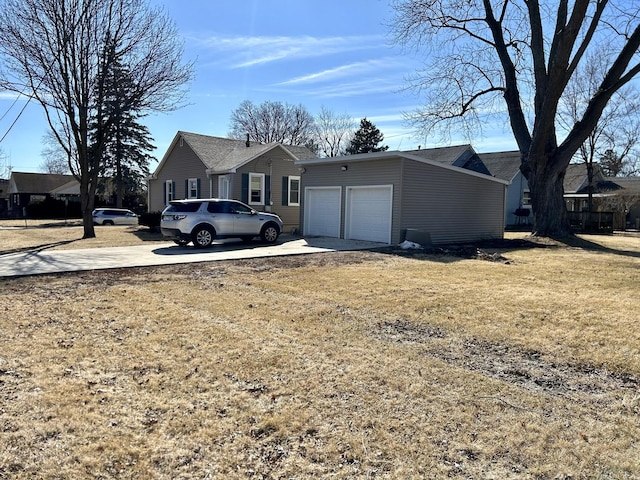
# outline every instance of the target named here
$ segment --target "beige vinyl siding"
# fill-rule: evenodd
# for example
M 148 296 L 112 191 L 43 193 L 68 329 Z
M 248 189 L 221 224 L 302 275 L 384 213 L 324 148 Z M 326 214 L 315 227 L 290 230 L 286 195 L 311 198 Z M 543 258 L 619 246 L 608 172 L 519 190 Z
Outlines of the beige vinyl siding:
M 301 209 L 304 198 L 304 188 L 314 186 L 338 186 L 342 187 L 341 205 L 346 205 L 346 187 L 377 185 L 393 185 L 392 228 L 392 243 L 398 241 L 400 235 L 395 233 L 399 227 L 397 223 L 400 213 L 400 199 L 401 191 L 400 184 L 401 174 L 399 157 L 390 159 L 374 160 L 363 162 L 353 162 L 348 164 L 346 171 L 341 170 L 342 165 L 338 164 L 314 165 L 305 166 L 305 173 L 301 175 Z M 344 239 L 345 225 L 344 210 L 341 216 L 340 236 Z
M 393 242 L 400 240 L 394 236 L 407 228 L 417 229 L 428 232 L 433 243 L 456 243 L 485 238 L 502 238 L 504 217 L 505 185 L 491 180 L 408 160 L 404 160 L 403 166 L 402 215 L 398 232 L 394 232 Z
M 282 149 L 277 148 L 239 168 L 232 179 L 230 196 L 235 199 L 242 200 L 242 173 L 259 173 L 270 176 L 271 186 L 270 190 L 271 194 L 271 202 L 270 209 L 265 205 L 251 205 L 257 210 L 268 210 L 280 216 L 284 225 L 283 232 L 289 232 L 293 229 L 299 229 L 300 206 L 282 206 L 282 181 L 284 176 L 300 176 L 300 172 L 298 167 L 294 165 L 294 160 L 289 157 Z M 265 204 L 269 200 L 265 198 Z
M 178 142 L 164 163 L 161 169 L 156 172 L 156 178 L 149 181 L 149 211 L 159 211 L 165 208 L 164 190 L 163 186 L 167 180 L 171 180 L 175 182 L 175 186 L 174 199 L 180 199 L 187 198 L 188 194 L 185 190 L 185 180 L 192 178 L 200 179 L 200 198 L 207 198 L 212 196 L 209 179 L 206 173 L 206 167 L 189 146 L 184 142 L 182 145 Z

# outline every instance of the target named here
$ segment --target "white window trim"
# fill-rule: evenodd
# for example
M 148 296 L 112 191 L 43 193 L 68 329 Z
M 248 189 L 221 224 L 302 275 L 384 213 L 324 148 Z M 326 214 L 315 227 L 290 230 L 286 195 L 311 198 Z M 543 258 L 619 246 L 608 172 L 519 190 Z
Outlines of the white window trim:
M 248 202 L 249 205 L 265 205 L 265 174 L 257 173 L 249 173 Z M 260 179 L 260 201 L 256 202 L 252 201 L 252 180 L 255 176 Z
M 166 180 L 165 183 L 165 205 L 169 205 L 170 201 L 174 200 L 175 196 L 175 192 L 173 192 L 173 181 L 171 180 Z
M 191 199 L 194 198 L 198 198 L 198 187 L 197 189 L 198 179 L 196 178 L 189 178 L 188 181 L 188 187 L 187 198 Z M 195 190 L 195 194 L 192 195 L 193 190 Z M 195 187 L 194 189 L 192 183 L 193 183 Z
M 300 198 L 301 194 L 300 187 L 301 183 L 300 180 L 300 176 L 289 176 L 288 179 L 288 186 L 287 193 L 289 197 L 287 200 L 287 205 L 292 206 L 300 206 Z M 298 183 L 298 202 L 291 202 L 291 193 L 292 189 L 291 187 L 292 181 L 297 181 Z

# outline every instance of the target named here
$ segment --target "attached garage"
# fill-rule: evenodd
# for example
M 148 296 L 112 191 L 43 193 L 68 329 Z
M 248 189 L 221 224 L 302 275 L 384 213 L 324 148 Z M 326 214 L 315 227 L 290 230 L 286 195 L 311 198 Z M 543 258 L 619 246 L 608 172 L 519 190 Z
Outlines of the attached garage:
M 389 244 L 400 243 L 408 230 L 417 230 L 428 234 L 434 244 L 458 243 L 491 238 L 502 238 L 506 188 L 508 182 L 485 174 L 433 160 L 422 155 L 389 151 L 329 158 L 315 158 L 296 162 L 302 172 L 301 183 L 304 194 L 301 206 L 301 223 L 304 235 L 375 241 Z

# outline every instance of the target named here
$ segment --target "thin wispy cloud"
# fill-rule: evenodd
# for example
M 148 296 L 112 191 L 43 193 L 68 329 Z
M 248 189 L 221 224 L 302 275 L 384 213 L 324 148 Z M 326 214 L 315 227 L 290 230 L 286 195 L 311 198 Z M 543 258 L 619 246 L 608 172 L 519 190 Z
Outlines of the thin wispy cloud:
M 366 78 L 366 79 L 350 82 L 334 84 L 319 88 L 305 90 L 307 94 L 323 98 L 353 97 L 358 96 L 363 96 L 375 94 L 386 94 L 396 92 L 398 87 L 396 83 L 384 78 Z
M 283 36 L 214 36 L 197 39 L 190 39 L 201 48 L 213 52 L 223 53 L 229 59 L 233 59 L 230 64 L 230 68 L 243 68 L 286 60 L 301 60 L 309 58 L 314 58 L 373 48 L 379 48 L 384 42 L 384 37 L 377 35 L 370 36 L 344 36 L 324 37 L 302 36 L 297 37 Z
M 393 58 L 388 58 L 378 59 L 352 63 L 350 64 L 332 68 L 302 76 L 300 76 L 278 83 L 279 86 L 296 85 L 318 83 L 331 81 L 352 76 L 358 76 L 367 74 L 371 72 L 379 72 L 383 70 L 391 68 L 394 63 Z

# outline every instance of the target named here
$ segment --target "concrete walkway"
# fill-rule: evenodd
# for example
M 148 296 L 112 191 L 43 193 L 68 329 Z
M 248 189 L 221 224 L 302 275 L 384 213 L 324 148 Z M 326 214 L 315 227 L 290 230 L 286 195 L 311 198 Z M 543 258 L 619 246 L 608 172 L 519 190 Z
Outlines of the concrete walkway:
M 191 247 L 180 247 L 171 242 L 137 246 L 65 250 L 34 249 L 29 251 L 0 255 L 0 277 L 23 276 L 78 271 L 190 263 L 306 254 L 336 251 L 362 250 L 385 246 L 379 243 L 327 238 L 297 239 L 284 238 L 274 245 L 266 245 L 255 242 L 248 244 L 236 241 L 218 241 L 211 248 L 201 250 Z

